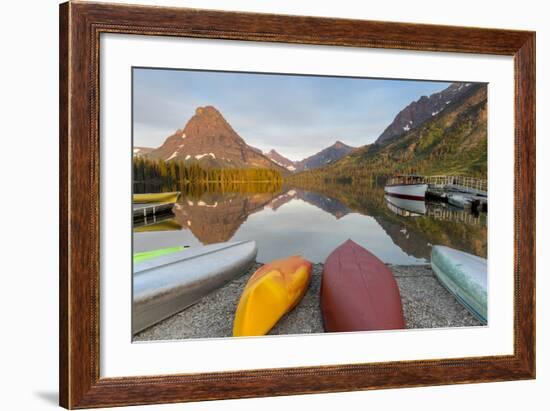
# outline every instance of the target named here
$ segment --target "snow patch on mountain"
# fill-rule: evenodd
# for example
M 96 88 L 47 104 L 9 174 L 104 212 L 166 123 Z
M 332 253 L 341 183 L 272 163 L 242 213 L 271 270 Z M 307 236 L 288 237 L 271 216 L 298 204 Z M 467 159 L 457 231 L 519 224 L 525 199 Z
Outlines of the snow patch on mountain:
M 204 157 L 209 156 L 213 158 L 214 159 L 216 158 L 214 154 L 212 153 L 208 153 L 204 154 L 194 155 L 195 159 L 199 160 Z

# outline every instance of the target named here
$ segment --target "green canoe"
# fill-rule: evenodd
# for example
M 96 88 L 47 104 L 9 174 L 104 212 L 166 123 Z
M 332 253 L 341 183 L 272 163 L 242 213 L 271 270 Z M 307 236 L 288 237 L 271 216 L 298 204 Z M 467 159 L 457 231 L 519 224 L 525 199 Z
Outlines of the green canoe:
M 437 277 L 444 286 L 455 296 L 456 300 L 472 313 L 482 324 L 487 324 L 487 260 L 483 258 L 447 247 L 438 245 L 432 247 L 431 260 L 431 266 Z
M 177 246 L 173 247 L 170 247 L 153 250 L 142 252 L 134 253 L 133 258 L 133 263 L 139 263 L 153 259 L 162 256 L 170 254 L 181 251 L 190 247 L 186 246 Z

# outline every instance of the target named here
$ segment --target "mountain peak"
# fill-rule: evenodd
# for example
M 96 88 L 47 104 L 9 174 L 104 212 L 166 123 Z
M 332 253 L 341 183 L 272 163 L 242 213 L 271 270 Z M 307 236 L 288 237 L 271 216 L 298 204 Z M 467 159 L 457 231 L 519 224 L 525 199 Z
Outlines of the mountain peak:
M 290 171 L 294 171 L 295 169 L 295 163 L 289 159 L 285 157 L 279 153 L 274 149 L 272 149 L 264 155 L 271 160 L 271 161 L 280 166 L 285 168 Z
M 195 122 L 204 123 L 211 122 L 209 123 L 215 124 L 220 127 L 231 128 L 229 124 L 225 119 L 218 109 L 210 105 L 205 106 L 200 106 L 195 109 L 195 114 L 189 121 L 186 126 L 186 128 Z
M 328 164 L 336 161 L 353 151 L 355 149 L 338 140 L 332 145 L 327 147 L 315 154 L 295 163 L 296 165 L 297 171 L 301 171 L 308 170 L 324 166 Z
M 165 161 L 177 160 L 188 162 L 198 162 L 205 168 L 268 168 L 284 170 L 271 161 L 258 150 L 248 145 L 245 141 L 231 126 L 219 111 L 212 105 L 196 107 L 195 113 L 183 128 L 176 131 L 164 141 L 162 145 L 148 155 L 152 158 L 159 158 Z
M 221 114 L 214 106 L 208 105 L 206 106 L 200 106 L 196 108 L 195 113 L 198 116 L 203 114 L 208 115 L 212 115 L 212 114 L 216 115 L 221 116 Z
M 346 148 L 351 146 L 346 145 L 346 144 L 339 140 L 337 140 L 332 146 L 332 147 L 337 148 Z

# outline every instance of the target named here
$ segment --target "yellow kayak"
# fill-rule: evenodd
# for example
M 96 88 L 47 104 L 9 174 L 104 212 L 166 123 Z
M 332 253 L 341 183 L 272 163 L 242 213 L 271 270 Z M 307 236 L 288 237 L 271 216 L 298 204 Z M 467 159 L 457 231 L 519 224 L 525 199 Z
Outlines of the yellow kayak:
M 177 192 L 156 193 L 134 194 L 133 197 L 133 203 L 176 203 L 180 193 L 179 191 Z
M 287 258 L 273 261 L 261 267 L 251 276 L 241 296 L 235 315 L 233 327 L 233 336 L 257 336 L 267 334 L 279 320 L 283 316 L 294 308 L 305 294 L 311 278 L 312 263 L 299 256 L 293 256 Z

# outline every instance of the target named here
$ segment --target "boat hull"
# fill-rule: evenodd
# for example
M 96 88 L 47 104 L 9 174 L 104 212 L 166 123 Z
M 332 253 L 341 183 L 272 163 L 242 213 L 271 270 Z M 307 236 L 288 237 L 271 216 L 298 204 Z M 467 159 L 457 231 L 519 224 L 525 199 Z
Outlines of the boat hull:
M 384 263 L 365 249 L 349 239 L 332 252 L 325 262 L 321 287 L 321 307 L 325 330 L 331 332 L 365 331 L 399 329 L 405 328 L 402 305 L 398 287 L 392 273 Z
M 232 280 L 244 274 L 254 262 L 257 254 L 257 247 L 255 241 L 245 241 L 230 243 L 222 243 L 190 248 L 177 252 L 162 256 L 134 265 L 132 330 L 134 334 L 198 302 L 201 298 Z
M 251 276 L 242 293 L 235 315 L 233 327 L 233 336 L 257 336 L 267 334 L 279 320 L 299 303 L 306 291 L 311 279 L 312 263 L 299 256 L 295 256 L 273 261 L 263 266 Z
M 402 199 L 415 200 L 421 200 L 425 199 L 426 193 L 428 186 L 427 184 L 400 184 L 396 185 L 386 185 L 384 189 L 386 195 L 393 197 Z
M 468 198 L 464 196 L 458 194 L 448 195 L 448 203 L 456 207 L 465 209 L 469 209 L 473 206 L 472 205 L 471 199 Z
M 133 203 L 173 203 L 177 202 L 180 192 L 167 192 L 165 193 L 153 193 L 137 194 L 133 194 Z
M 432 268 L 440 282 L 454 295 L 458 302 L 471 312 L 481 323 L 487 324 L 487 260 L 467 253 L 444 246 L 436 246 L 432 247 L 431 264 Z

